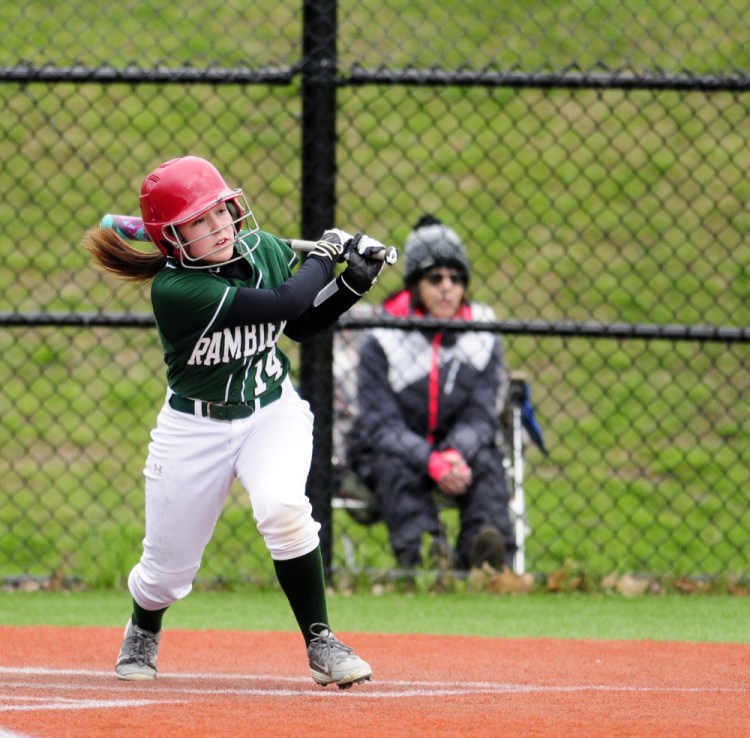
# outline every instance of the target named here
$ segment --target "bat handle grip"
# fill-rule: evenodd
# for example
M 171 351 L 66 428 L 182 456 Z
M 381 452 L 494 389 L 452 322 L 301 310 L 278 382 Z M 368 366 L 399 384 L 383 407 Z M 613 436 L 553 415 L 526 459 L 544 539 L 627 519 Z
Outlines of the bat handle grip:
M 145 229 L 143 221 L 140 217 L 123 215 L 107 214 L 101 219 L 100 228 L 114 230 L 121 237 L 128 240 L 148 242 L 151 239 Z

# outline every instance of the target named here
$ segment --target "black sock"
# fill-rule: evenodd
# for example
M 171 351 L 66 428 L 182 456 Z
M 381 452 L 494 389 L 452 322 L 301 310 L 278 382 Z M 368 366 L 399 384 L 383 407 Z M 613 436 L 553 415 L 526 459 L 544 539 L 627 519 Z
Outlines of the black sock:
M 132 622 L 140 628 L 157 634 L 161 629 L 162 625 L 162 619 L 164 614 L 168 608 L 152 611 L 145 610 L 133 600 L 133 609 Z
M 310 631 L 310 626 L 315 623 L 323 623 L 328 625 L 328 618 L 324 574 L 321 551 L 319 546 L 311 552 L 295 559 L 273 562 L 278 580 L 289 602 L 307 645 L 313 637 Z

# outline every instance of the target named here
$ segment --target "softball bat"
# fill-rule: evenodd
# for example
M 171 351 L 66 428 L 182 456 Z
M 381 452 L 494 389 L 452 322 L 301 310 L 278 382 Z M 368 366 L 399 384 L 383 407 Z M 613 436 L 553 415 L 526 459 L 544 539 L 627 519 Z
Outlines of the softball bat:
M 114 230 L 119 236 L 127 240 L 151 242 L 144 226 L 142 218 L 135 216 L 112 214 L 105 214 L 99 223 L 101 228 Z M 387 264 L 392 265 L 396 263 L 398 258 L 398 250 L 392 246 L 387 246 L 381 251 L 373 253 L 371 258 L 375 260 L 384 260 Z M 314 248 L 317 242 L 313 241 L 296 239 L 283 239 L 285 243 L 293 249 L 303 253 L 308 252 Z

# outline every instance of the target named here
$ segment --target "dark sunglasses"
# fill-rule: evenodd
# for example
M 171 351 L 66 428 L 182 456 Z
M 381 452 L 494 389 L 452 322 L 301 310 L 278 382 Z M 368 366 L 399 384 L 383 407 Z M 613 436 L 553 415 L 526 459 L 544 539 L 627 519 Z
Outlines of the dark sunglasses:
M 444 273 L 434 272 L 425 276 L 425 279 L 432 285 L 436 286 L 442 283 L 443 280 L 447 278 L 455 285 L 464 283 L 464 279 L 462 275 L 456 272 Z

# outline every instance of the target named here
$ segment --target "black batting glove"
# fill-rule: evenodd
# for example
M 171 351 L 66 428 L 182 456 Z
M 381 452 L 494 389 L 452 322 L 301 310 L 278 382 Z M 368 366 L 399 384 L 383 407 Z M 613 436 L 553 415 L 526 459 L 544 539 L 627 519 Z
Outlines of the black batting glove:
M 350 253 L 355 252 L 367 259 L 372 259 L 377 253 L 381 260 L 386 252 L 386 247 L 378 241 L 359 232 L 344 246 L 344 258 L 347 259 Z
M 340 229 L 334 228 L 326 230 L 321 237 L 321 240 L 329 243 L 341 245 L 343 250 L 337 259 L 340 262 L 344 261 L 346 252 L 353 238 L 350 234 Z
M 308 257 L 316 256 L 328 259 L 332 262 L 341 261 L 343 260 L 344 250 L 344 246 L 342 243 L 334 242 L 327 240 L 320 240 L 315 245 L 308 253 Z
M 347 253 L 346 257 L 348 265 L 340 277 L 341 281 L 350 291 L 359 296 L 364 295 L 375 283 L 385 263 L 382 259 L 377 259 L 367 258 L 359 254 L 355 248 L 351 248 Z

